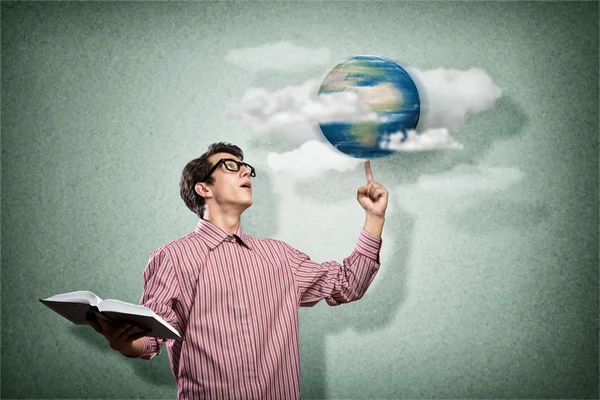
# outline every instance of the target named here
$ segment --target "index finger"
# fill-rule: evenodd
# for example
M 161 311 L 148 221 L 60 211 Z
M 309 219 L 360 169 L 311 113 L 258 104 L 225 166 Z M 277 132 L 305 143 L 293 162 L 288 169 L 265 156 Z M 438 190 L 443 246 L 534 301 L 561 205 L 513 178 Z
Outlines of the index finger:
M 368 182 L 373 181 L 373 177 L 372 172 L 370 166 L 370 160 L 366 160 L 364 165 L 365 167 L 365 172 L 367 180 Z

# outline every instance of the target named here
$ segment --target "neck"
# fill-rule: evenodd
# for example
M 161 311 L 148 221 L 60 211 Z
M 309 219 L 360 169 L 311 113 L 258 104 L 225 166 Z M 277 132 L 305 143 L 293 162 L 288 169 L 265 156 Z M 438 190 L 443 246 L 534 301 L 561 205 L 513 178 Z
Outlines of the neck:
M 229 234 L 233 234 L 236 230 L 240 224 L 240 214 L 236 212 L 237 213 L 210 213 L 207 208 L 205 211 L 204 219 L 216 226 L 222 229 Z

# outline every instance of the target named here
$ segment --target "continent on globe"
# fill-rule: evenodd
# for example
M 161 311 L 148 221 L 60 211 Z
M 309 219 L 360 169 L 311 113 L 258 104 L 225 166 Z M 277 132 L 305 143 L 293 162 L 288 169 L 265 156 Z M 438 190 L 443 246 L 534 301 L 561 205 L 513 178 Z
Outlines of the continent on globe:
M 402 92 L 391 83 L 379 83 L 375 86 L 356 86 L 355 88 L 358 92 L 361 100 L 365 104 L 373 111 L 378 112 L 398 112 L 402 109 L 403 103 L 403 99 Z
M 373 147 L 376 142 L 378 134 L 377 127 L 378 124 L 375 122 L 370 122 L 361 122 L 352 124 L 350 130 L 352 135 L 361 147 Z
M 420 99 L 416 85 L 408 73 L 394 61 L 379 56 L 354 56 L 337 65 L 325 78 L 319 90 L 319 95 L 348 91 L 356 92 L 361 102 L 378 116 L 376 121 L 350 119 L 342 121 L 323 121 L 319 123 L 323 135 L 334 147 L 345 154 L 357 158 L 379 158 L 395 153 L 385 146 L 393 137 L 397 138 L 400 132 L 406 139 L 408 130 L 414 130 L 418 122 L 420 113 Z

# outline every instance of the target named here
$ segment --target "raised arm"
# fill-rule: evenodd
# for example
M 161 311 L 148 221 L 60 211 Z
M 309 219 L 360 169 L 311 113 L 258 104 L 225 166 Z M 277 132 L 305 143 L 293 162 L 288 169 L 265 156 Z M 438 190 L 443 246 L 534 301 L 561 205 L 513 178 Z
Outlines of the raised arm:
M 300 296 L 300 306 L 313 306 L 324 298 L 329 305 L 333 306 L 358 300 L 364 295 L 379 269 L 379 253 L 382 242 L 380 238 L 372 235 L 363 229 L 360 234 L 357 244 L 349 257 L 345 258 L 341 264 L 336 261 L 331 261 L 323 263 L 318 263 L 311 260 L 308 255 L 288 245 L 284 244 L 289 265 L 294 273 Z
M 342 264 L 335 261 L 326 262 L 321 264 L 311 261 L 306 254 L 285 244 L 288 261 L 295 275 L 301 298 L 301 306 L 313 306 L 324 297 L 329 305 L 336 305 L 361 299 L 374 278 L 380 266 L 379 252 L 382 244 L 381 236 L 385 219 L 385 213 L 388 202 L 388 191 L 380 184 L 374 180 L 370 165 L 370 161 L 366 161 L 364 165 L 367 184 L 357 190 L 357 200 L 366 212 L 364 225 L 355 248 L 351 255 L 343 260 Z

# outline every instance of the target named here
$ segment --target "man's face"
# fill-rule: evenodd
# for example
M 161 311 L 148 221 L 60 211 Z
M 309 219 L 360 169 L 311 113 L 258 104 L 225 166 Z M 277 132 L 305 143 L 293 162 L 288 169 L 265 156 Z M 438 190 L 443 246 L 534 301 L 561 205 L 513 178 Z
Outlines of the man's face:
M 242 165 L 237 172 L 228 170 L 222 162 L 211 175 L 214 184 L 207 185 L 212 195 L 212 199 L 222 208 L 225 210 L 233 208 L 238 209 L 240 213 L 252 205 L 252 192 L 250 170 L 246 167 Z M 238 157 L 228 153 L 217 153 L 208 158 L 213 166 L 222 159 L 226 158 L 241 161 Z M 242 185 L 250 185 L 250 187 L 245 187 Z

